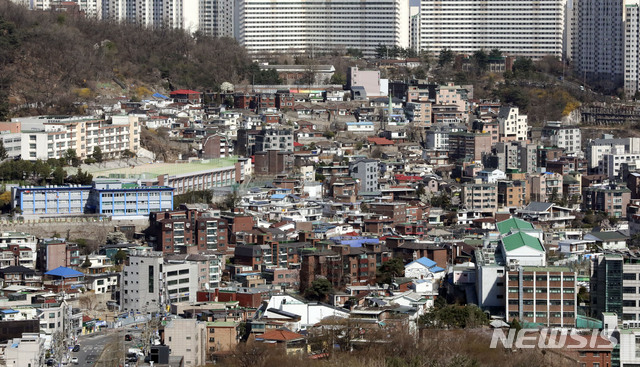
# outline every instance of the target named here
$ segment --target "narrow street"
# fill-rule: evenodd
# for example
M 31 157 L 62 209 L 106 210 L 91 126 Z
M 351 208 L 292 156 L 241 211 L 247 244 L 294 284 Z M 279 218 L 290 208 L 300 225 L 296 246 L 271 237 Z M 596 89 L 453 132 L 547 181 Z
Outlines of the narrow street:
M 100 358 L 103 352 L 108 345 L 114 344 L 117 340 L 121 333 L 110 331 L 108 332 L 102 332 L 78 337 L 78 344 L 81 349 L 77 352 L 70 352 L 70 358 L 74 357 L 78 358 L 78 365 L 83 366 L 94 365 Z

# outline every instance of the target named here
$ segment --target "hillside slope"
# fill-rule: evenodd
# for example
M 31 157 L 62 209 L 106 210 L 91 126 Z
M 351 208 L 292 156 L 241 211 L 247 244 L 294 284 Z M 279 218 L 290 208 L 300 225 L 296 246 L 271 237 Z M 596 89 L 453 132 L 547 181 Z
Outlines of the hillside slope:
M 164 29 L 152 30 L 137 25 L 98 21 L 67 13 L 31 11 L 5 0 L 0 0 L 0 120 L 10 115 L 21 115 L 31 113 L 75 113 L 74 101 L 94 98 L 99 92 L 98 82 L 111 82 L 114 77 L 126 84 L 128 90 L 122 90 L 120 94 L 131 96 L 134 92 L 163 91 L 170 88 L 215 89 L 224 81 L 235 83 L 242 81 L 250 63 L 245 50 L 232 39 L 215 39 L 208 37 L 192 37 L 179 30 Z

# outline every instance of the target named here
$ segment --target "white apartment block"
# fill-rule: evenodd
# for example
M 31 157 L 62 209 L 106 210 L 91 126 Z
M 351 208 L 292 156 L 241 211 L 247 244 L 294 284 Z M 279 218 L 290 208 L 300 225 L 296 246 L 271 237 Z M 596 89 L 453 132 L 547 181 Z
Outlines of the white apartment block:
M 173 302 L 195 302 L 199 279 L 199 265 L 195 262 L 165 263 L 161 253 L 157 252 L 148 253 L 132 254 L 123 269 L 123 275 L 121 285 L 121 306 L 123 311 L 127 312 L 131 311 L 144 313 L 160 311 Z
M 547 55 L 562 56 L 565 18 L 565 0 L 544 0 L 537 2 L 519 0 L 507 2 L 498 0 L 477 1 L 473 0 L 447 0 L 436 2 L 429 0 L 421 0 L 420 19 L 420 49 L 438 54 L 442 49 L 449 49 L 457 53 L 471 53 L 482 49 L 486 50 L 497 49 L 508 55 L 522 56 L 537 59 Z
M 612 180 L 619 177 L 621 168 L 621 164 L 626 163 L 631 164 L 636 167 L 640 164 L 640 153 L 613 153 L 609 154 L 604 154 L 600 163 L 598 167 L 598 173 L 606 175 Z
M 501 107 L 498 115 L 499 131 L 499 142 L 520 141 L 526 141 L 529 127 L 527 121 L 527 115 L 519 115 L 519 108 L 506 106 L 505 107 Z
M 6 344 L 0 347 L 4 351 L 3 356 L 3 361 L 6 366 L 41 366 L 45 364 L 45 338 L 40 336 L 38 333 L 23 333 L 21 338 L 14 338 L 7 341 Z
M 1 259 L 0 262 L 4 267 L 9 266 L 14 264 L 26 267 L 35 270 L 37 253 L 37 246 L 38 240 L 35 235 L 21 232 L 2 232 L 0 235 L 0 249 L 7 250 L 17 248 L 19 251 L 11 251 L 11 259 Z M 19 257 L 14 256 L 18 253 Z
M 581 131 L 579 126 L 563 126 L 561 122 L 557 121 L 549 121 L 544 129 L 545 131 L 544 135 L 548 138 L 549 145 L 564 149 L 565 153 L 572 156 L 576 155 L 580 156 L 582 155 L 581 142 Z
M 289 52 L 314 54 L 318 52 L 325 52 L 350 48 L 360 49 L 365 56 L 375 56 L 375 50 L 379 45 L 409 47 L 410 17 L 409 0 L 294 0 L 286 1 L 238 0 L 237 39 L 251 53 Z
M 85 16 L 89 18 L 102 19 L 103 0 L 76 0 L 77 3 L 80 8 L 85 11 Z M 109 0 L 104 0 L 107 1 Z
M 602 161 L 605 154 L 636 154 L 640 153 L 640 138 L 621 138 L 615 139 L 610 135 L 604 133 L 603 138 L 591 140 L 587 147 L 587 152 L 588 168 L 591 170 L 596 170 L 603 164 Z
M 63 157 L 68 149 L 74 149 L 77 156 L 82 159 L 89 157 L 93 153 L 94 147 L 100 147 L 104 156 L 110 158 L 117 158 L 126 150 L 136 153 L 140 147 L 140 129 L 137 117 L 123 116 L 114 116 L 108 120 L 104 120 L 87 117 L 78 118 L 72 117 L 63 118 L 48 116 L 14 118 L 11 122 L 19 122 L 21 126 L 21 133 L 14 133 L 0 134 L 0 138 L 12 149 L 7 151 L 10 157 L 19 156 L 23 159 L 28 160 L 59 158 Z
M 449 150 L 449 137 L 450 131 L 440 128 L 433 128 L 425 131 L 426 138 L 425 139 L 425 143 L 426 149 L 433 150 Z
M 67 311 L 67 306 L 64 302 L 59 304 L 43 304 L 43 308 L 37 308 L 37 316 L 40 321 L 40 332 L 51 336 L 57 332 L 63 332 L 65 328 L 65 319 Z
M 156 27 L 161 27 L 182 29 L 191 34 L 195 32 L 199 29 L 201 0 L 163 0 L 162 2 L 164 5 L 159 13 L 157 3 L 159 2 L 154 2 L 154 13 L 155 17 L 152 25 Z
M 575 71 L 584 78 L 588 80 L 601 80 L 611 82 L 615 85 L 621 85 L 623 81 L 624 66 L 623 62 L 625 42 L 623 25 L 624 9 L 624 0 L 583 0 L 573 2 L 575 28 L 571 31 L 574 35 L 572 42 L 572 54 Z
M 504 265 L 496 263 L 495 247 L 484 247 L 486 248 L 476 250 L 476 291 L 478 299 L 478 305 L 483 308 L 488 308 L 492 307 L 496 308 L 503 307 L 505 302 L 505 290 L 504 286 L 505 278 L 505 269 Z
M 379 161 L 374 159 L 360 159 L 349 164 L 349 170 L 350 176 L 359 181 L 359 191 L 376 191 L 380 189 L 379 184 Z
M 163 292 L 164 281 L 163 272 L 163 259 L 161 253 L 138 254 L 130 254 L 128 262 L 124 267 L 121 285 L 121 309 L 125 312 L 158 312 L 164 309 L 167 304 L 166 296 Z

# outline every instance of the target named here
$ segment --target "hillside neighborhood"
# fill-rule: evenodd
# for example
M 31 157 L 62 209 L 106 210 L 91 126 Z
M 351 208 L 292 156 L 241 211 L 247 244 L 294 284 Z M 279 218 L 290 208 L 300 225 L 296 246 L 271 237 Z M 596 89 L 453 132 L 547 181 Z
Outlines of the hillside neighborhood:
M 640 138 L 605 127 L 595 139 L 585 136 L 580 112 L 567 113 L 561 121 L 532 122 L 515 104 L 474 98 L 474 86 L 421 80 L 395 81 L 382 77 L 380 71 L 351 68 L 345 85 L 310 82 L 306 85 L 228 85 L 220 92 L 181 89 L 149 95 L 137 101 L 124 97 L 86 103 L 86 116 L 19 116 L 0 123 L 2 193 L 0 232 L 0 362 L 9 367 L 77 364 L 179 366 L 238 363 L 257 345 L 313 363 L 391 342 L 399 332 L 413 340 L 430 339 L 431 332 L 451 333 L 462 328 L 469 339 L 497 330 L 546 328 L 589 336 L 587 345 L 568 344 L 549 353 L 541 364 L 589 367 L 628 366 L 640 363 L 637 352 L 640 328 Z M 283 81 L 311 71 L 320 80 L 330 80 L 335 69 L 329 64 L 310 71 L 283 65 L 273 67 Z M 593 334 L 594 329 L 618 340 L 616 344 Z

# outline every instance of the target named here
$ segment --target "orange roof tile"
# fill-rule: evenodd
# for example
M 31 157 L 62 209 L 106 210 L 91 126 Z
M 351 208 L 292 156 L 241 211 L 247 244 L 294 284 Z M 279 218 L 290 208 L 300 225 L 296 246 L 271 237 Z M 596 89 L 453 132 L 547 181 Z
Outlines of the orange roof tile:
M 257 337 L 264 340 L 285 341 L 289 341 L 301 339 L 304 339 L 304 336 L 300 334 L 286 330 L 282 329 L 272 330 L 265 333 Z

